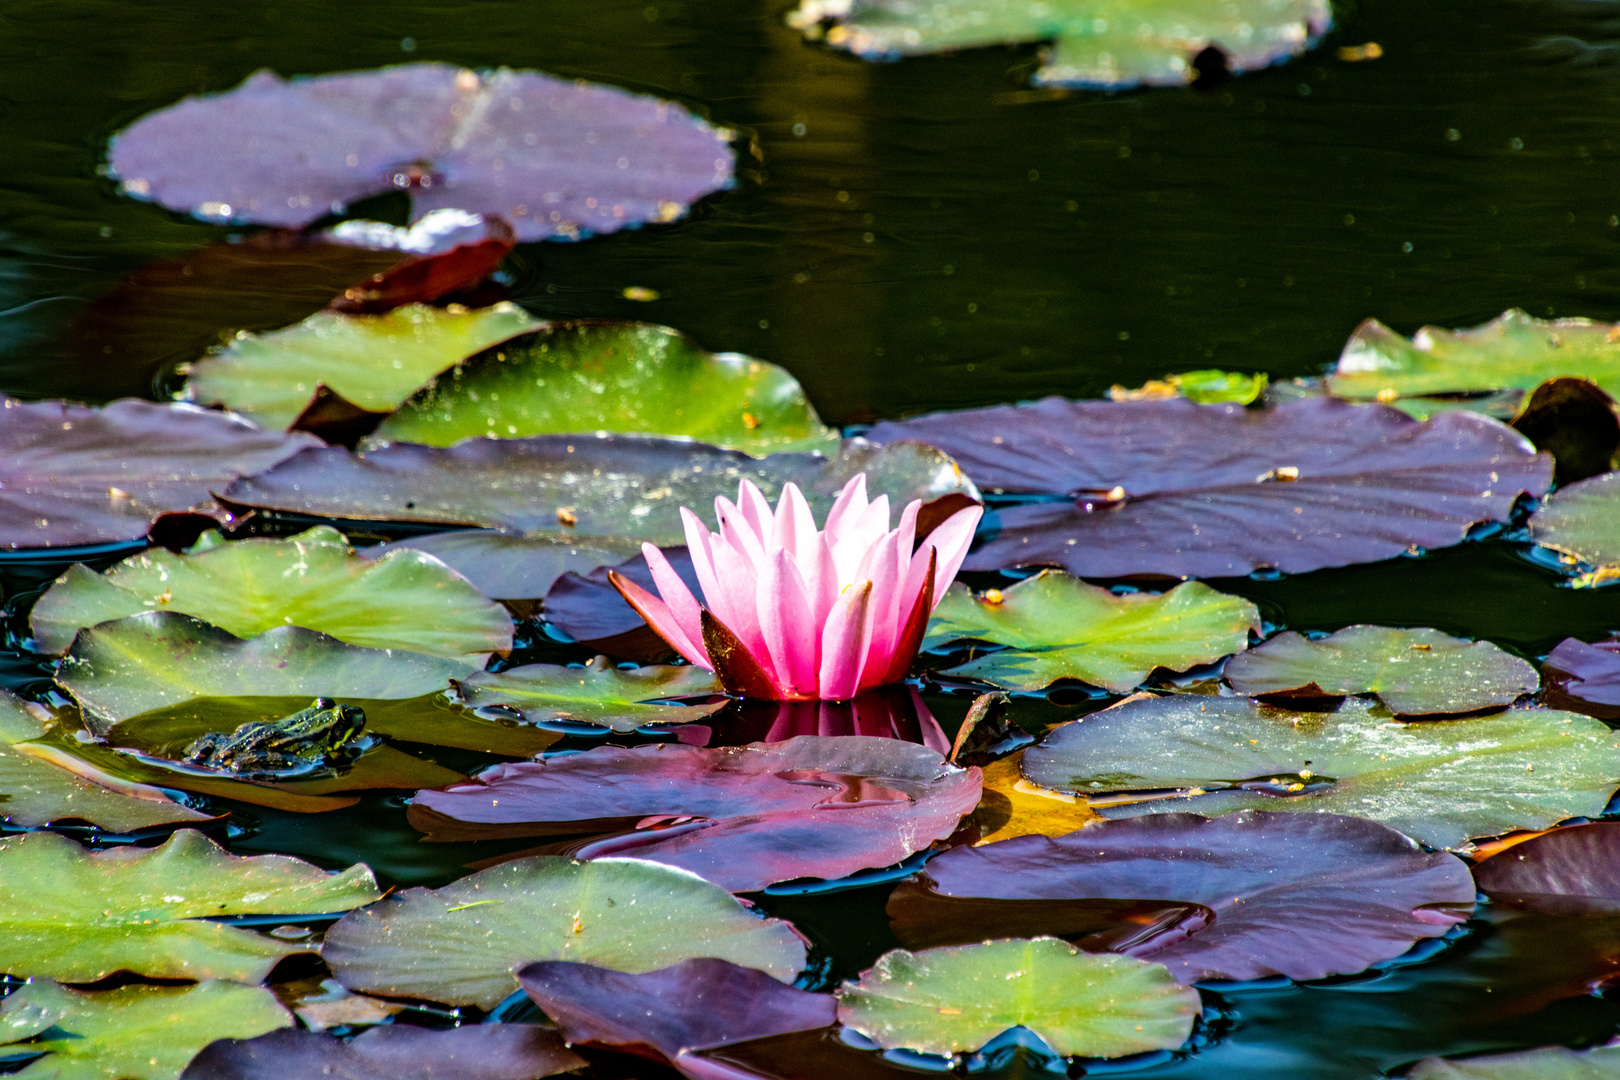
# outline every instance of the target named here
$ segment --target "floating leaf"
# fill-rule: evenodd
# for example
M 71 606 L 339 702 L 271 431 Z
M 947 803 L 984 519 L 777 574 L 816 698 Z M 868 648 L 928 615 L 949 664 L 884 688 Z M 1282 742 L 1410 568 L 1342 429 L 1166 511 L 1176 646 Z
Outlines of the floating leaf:
M 0 1002 L 0 1037 L 10 1040 L 3 1049 L 14 1054 L 43 1053 L 47 1055 L 12 1074 L 32 1080 L 176 1080 L 196 1053 L 213 1040 L 223 1037 L 249 1038 L 293 1024 L 292 1018 L 270 990 L 210 979 L 188 987 L 165 987 L 135 984 L 97 992 L 74 991 L 47 979 L 34 979 Z
M 1561 1046 L 1555 1046 L 1462 1059 L 1431 1057 L 1420 1060 L 1405 1074 L 1408 1080 L 1615 1080 L 1620 1077 L 1620 1043 L 1597 1046 L 1587 1050 L 1574 1050 Z
M 766 973 L 719 959 L 689 959 L 667 968 L 640 974 L 630 974 L 567 961 L 546 961 L 521 967 L 517 977 L 530 998 L 560 1026 L 570 1042 L 621 1047 L 644 1053 L 648 1047 L 687 1075 L 699 1080 L 715 1077 L 696 1052 L 741 1042 L 832 1026 L 836 1020 L 836 1001 L 831 995 L 812 993 L 786 986 Z
M 372 874 L 363 864 L 334 875 L 287 855 L 232 857 L 196 830 L 181 829 L 157 848 L 125 847 L 91 851 L 56 833 L 38 832 L 0 840 L 0 971 L 88 983 L 123 969 L 151 977 L 190 979 L 224 978 L 257 983 L 280 958 L 307 949 L 204 918 L 259 913 L 285 915 L 340 912 L 378 899 Z
M 1564 554 L 1568 562 L 1588 564 L 1593 568 L 1576 579 L 1576 585 L 1596 585 L 1620 580 L 1620 471 L 1591 478 L 1562 489 L 1549 497 L 1529 521 L 1530 535 L 1539 544 Z
M 410 253 L 408 258 L 349 287 L 328 305 L 334 310 L 354 314 L 381 314 L 407 304 L 433 302 L 479 285 L 494 272 L 515 248 L 515 233 L 502 218 L 488 218 L 454 209 L 432 211 L 408 229 L 351 218 L 323 234 L 340 242 Z
M 931 620 L 925 646 L 932 647 L 954 640 L 975 639 L 1011 647 L 986 654 L 945 672 L 953 676 L 977 679 L 1013 690 L 1038 691 L 1063 678 L 1073 678 L 1121 693 L 1135 688 L 1157 667 L 1180 672 L 1198 664 L 1210 663 L 1247 646 L 1250 631 L 1260 632 L 1260 613 L 1250 601 L 1218 592 L 1198 582 L 1186 582 L 1163 594 L 1137 593 L 1120 596 L 1058 571 L 1043 571 L 1004 590 L 993 589 L 978 595 L 959 583 L 953 584 Z
M 436 374 L 487 347 L 534 328 L 539 323 L 512 303 L 474 310 L 433 308 L 420 303 L 399 307 L 383 315 L 356 315 L 323 310 L 289 327 L 262 334 L 240 334 L 223 349 L 189 366 L 186 396 L 204 404 L 223 404 L 272 428 L 288 428 L 307 410 L 322 385 L 363 410 L 387 414 Z
M 1063 0 L 1042 4 L 1015 3 L 1010 0 L 945 0 L 923 7 L 897 0 L 801 0 L 799 8 L 789 15 L 789 23 L 819 38 L 824 20 L 837 24 L 823 34 L 827 42 L 867 58 L 888 58 L 1002 44 L 1047 41 L 1055 43 L 1032 79 L 1036 85 L 1117 89 L 1141 85 L 1174 86 L 1189 83 L 1198 75 L 1192 61 L 1205 50 L 1213 47 L 1222 54 L 1225 71 L 1255 71 L 1302 54 L 1330 28 L 1333 19 L 1327 0 L 1250 0 L 1213 8 L 1180 0 L 1126 4 L 1112 0 Z
M 980 802 L 971 819 L 981 830 L 980 844 L 1027 835 L 1060 836 L 1095 823 L 1101 820 L 1084 797 L 1040 787 L 1025 779 L 1021 772 L 1022 750 L 1007 757 L 983 766 L 983 788 Z
M 1466 864 L 1451 854 L 1424 852 L 1416 843 L 1389 827 L 1355 817 L 1245 811 L 1213 819 L 1191 814 L 1164 814 L 1104 823 L 1056 838 L 1034 835 L 945 852 L 892 895 L 888 907 L 902 942 L 914 946 L 919 938 L 903 931 L 914 926 L 927 944 L 960 943 L 1017 932 L 1063 933 L 1068 901 L 1164 900 L 1195 907 L 1200 917 L 1175 919 L 1162 926 L 1129 925 L 1129 935 L 1081 947 L 1119 952 L 1163 964 L 1184 984 L 1210 979 L 1249 980 L 1279 975 L 1302 981 L 1355 972 L 1405 953 L 1417 940 L 1440 936 L 1470 915 L 1476 890 Z M 961 900 L 985 900 L 967 918 Z
M 1198 991 L 1178 984 L 1164 966 L 1119 955 L 1088 955 L 1055 938 L 1035 938 L 909 952 L 902 949 L 886 953 L 857 981 L 845 983 L 839 992 L 838 1020 L 885 1047 L 901 1047 L 939 1055 L 976 1050 L 1009 1027 L 1028 1027 L 1060 1055 L 1111 1058 L 1154 1050 L 1178 1048 L 1185 1042 L 1201 1009 Z
M 1210 369 L 1169 375 L 1163 380 L 1150 380 L 1140 388 L 1132 390 L 1118 384 L 1112 387 L 1109 396 L 1112 401 L 1154 400 L 1182 397 L 1200 404 L 1227 402 L 1248 405 L 1259 399 L 1270 383 L 1266 373 L 1246 374 Z
M 1291 631 L 1282 633 L 1228 661 L 1223 675 L 1235 690 L 1246 695 L 1334 696 L 1352 694 L 1375 694 L 1394 714 L 1411 715 L 1469 712 L 1507 705 L 1538 688 L 1540 682 L 1533 666 L 1488 642 L 1472 642 L 1426 628 L 1404 630 L 1357 624 L 1318 640 Z
M 470 708 L 504 707 L 519 713 L 529 723 L 560 721 L 597 726 L 626 733 L 652 723 L 690 723 L 712 714 L 725 706 L 725 701 L 688 705 L 661 703 L 673 699 L 722 695 L 721 687 L 712 672 L 690 665 L 658 665 L 626 670 L 608 665 L 605 657 L 583 667 L 542 664 L 525 665 L 496 672 L 481 671 L 455 680 L 462 702 Z
M 557 433 L 606 431 L 688 437 L 707 444 L 759 454 L 786 451 L 838 451 L 839 435 L 823 424 L 794 377 L 781 367 L 736 353 L 710 354 L 676 330 L 648 324 L 587 321 L 552 324 L 486 349 L 425 383 L 363 445 L 402 441 L 445 447 L 470 436 L 521 437 Z
M 492 1008 L 517 987 L 513 969 L 531 961 L 563 959 L 634 973 L 654 971 L 693 957 L 713 957 L 756 968 L 788 983 L 805 964 L 805 945 L 788 923 L 755 917 L 725 890 L 686 871 L 636 859 L 607 859 L 585 862 L 553 857 L 536 857 L 503 863 L 436 890 L 412 888 L 343 918 L 327 931 L 322 954 L 342 984 L 352 990 Z
M 1533 390 L 1511 425 L 1539 448 L 1552 454 L 1555 459 L 1555 483 L 1563 486 L 1606 472 L 1620 464 L 1620 405 L 1604 390 L 1585 379 L 1562 377 L 1546 381 Z
M 309 699 L 323 695 L 340 701 L 353 698 L 394 699 L 413 698 L 448 687 L 450 679 L 470 675 L 474 669 L 458 661 L 411 652 L 361 648 L 301 627 L 280 627 L 245 641 L 209 624 L 178 613 L 152 612 L 82 630 L 58 670 L 58 682 L 84 706 L 87 722 L 103 731 L 114 722 L 198 697 L 275 696 Z
M 337 447 L 306 451 L 281 467 L 232 485 L 225 497 L 236 504 L 322 516 L 475 525 L 572 538 L 620 537 L 666 544 L 684 543 L 679 507 L 708 505 L 719 494 L 734 498 L 740 478 L 752 479 L 773 500 L 787 481 L 799 485 L 818 520 L 828 511 L 839 489 L 858 472 L 867 472 L 870 495 L 887 494 L 893 504 L 978 493 L 947 455 L 914 443 L 877 448 L 861 439 L 846 440 L 836 460 L 812 454 L 776 454 L 763 459 L 680 440 L 607 434 L 538 436 L 524 439 L 471 439 L 446 449 L 396 443 L 357 457 Z
M 1569 637 L 1554 648 L 1545 661 L 1548 689 L 1546 696 L 1549 704 L 1609 720 L 1620 720 L 1620 639 L 1588 644 Z
M 1334 713 L 1298 712 L 1255 705 L 1245 699 L 1184 695 L 1130 700 L 1076 722 L 1061 725 L 1024 753 L 1023 772 L 1036 785 L 1090 795 L 1095 808 L 1108 817 L 1185 810 L 1214 815 L 1244 808 L 1350 814 L 1383 822 L 1435 848 L 1459 847 L 1469 838 L 1544 827 L 1567 817 L 1601 814 L 1620 776 L 1620 738 L 1597 720 L 1570 713 L 1527 709 L 1462 720 L 1395 723 L 1373 716 L 1369 703 L 1350 698 Z M 1113 792 L 1168 791 L 1184 797 L 1110 806 L 1097 804 L 1097 797 Z
M 262 471 L 303 449 L 320 444 L 311 435 L 268 433 L 238 417 L 180 404 L 161 405 L 127 398 L 98 408 L 62 402 L 24 402 L 0 396 L 0 547 L 15 549 L 71 546 L 140 539 L 158 516 L 169 513 L 221 513 L 209 493 L 241 475 Z
M 1200 406 L 1184 400 L 1116 403 L 1049 398 L 1035 403 L 938 414 L 876 425 L 867 435 L 875 442 L 918 438 L 954 456 L 979 485 L 991 490 L 1067 496 L 1001 508 L 980 527 L 990 537 L 963 565 L 974 571 L 1053 562 L 1080 576 L 1109 578 L 1143 574 L 1214 577 L 1270 568 L 1291 573 L 1389 558 L 1411 549 L 1458 544 L 1474 523 L 1506 519 L 1522 491 L 1538 496 L 1548 488 L 1552 463 L 1504 425 L 1461 412 L 1420 423 L 1393 409 L 1312 397 L 1258 410 L 1229 405 Z
M 1500 901 L 1557 914 L 1620 913 L 1620 823 L 1600 822 L 1557 829 L 1532 837 L 1478 863 L 1474 873 L 1480 889 Z
M 240 637 L 252 637 L 274 628 L 293 625 L 327 634 L 343 642 L 375 649 L 399 649 L 448 657 L 481 667 L 495 651 L 505 655 L 512 646 L 513 623 L 507 612 L 434 557 L 415 551 L 399 551 L 375 561 L 358 557 L 337 530 L 322 525 L 285 540 L 259 538 L 228 542 L 212 531 L 184 555 L 157 548 L 127 558 L 101 575 L 76 564 L 57 580 L 33 608 L 29 623 L 41 652 L 64 653 L 80 629 L 153 610 L 177 612 L 201 619 Z
M 838 879 L 862 869 L 890 866 L 951 835 L 980 799 L 979 770 L 957 769 L 927 747 L 888 738 L 803 736 L 783 742 L 712 748 L 657 744 L 630 748 L 603 746 L 542 761 L 496 764 L 469 783 L 417 794 L 411 809 L 411 822 L 441 841 L 495 836 L 606 834 L 567 847 L 574 857 L 632 856 L 685 869 L 736 892 L 755 891 L 777 882 L 804 877 Z
M 538 599 L 545 596 L 559 578 L 571 572 L 585 573 L 599 567 L 613 564 L 640 550 L 637 543 L 597 537 L 588 545 L 548 536 L 528 537 L 478 528 L 423 535 L 359 550 L 361 557 L 377 559 L 401 548 L 422 551 L 434 556 L 472 582 L 485 596 L 503 600 Z
M 211 221 L 243 221 L 299 228 L 362 198 L 400 189 L 410 191 L 415 218 L 439 208 L 457 208 L 510 221 L 520 241 L 577 237 L 680 216 L 691 202 L 732 183 L 731 132 L 711 126 L 674 104 L 612 87 L 505 68 L 485 76 L 447 64 L 419 63 L 286 81 L 262 70 L 228 93 L 194 96 L 146 116 L 112 138 L 108 168 L 127 194 Z
M 222 1039 L 212 1043 L 189 1064 L 180 1080 L 286 1080 L 290 1077 L 330 1077 L 334 1080 L 401 1080 L 405 1078 L 452 1077 L 456 1080 L 531 1080 L 584 1067 L 585 1061 L 566 1047 L 558 1030 L 541 1024 L 474 1024 L 441 1030 L 398 1024 L 373 1027 L 346 1041 L 309 1031 L 281 1030 L 249 1039 Z
M 639 550 L 615 566 L 601 565 L 587 572 L 574 571 L 560 576 L 545 597 L 543 611 L 546 621 L 576 640 L 614 655 L 642 661 L 674 657 L 673 650 L 626 601 L 609 579 L 611 571 L 648 590 L 657 590 L 651 569 Z M 686 546 L 661 548 L 670 565 L 694 596 L 701 595 L 701 585 Z

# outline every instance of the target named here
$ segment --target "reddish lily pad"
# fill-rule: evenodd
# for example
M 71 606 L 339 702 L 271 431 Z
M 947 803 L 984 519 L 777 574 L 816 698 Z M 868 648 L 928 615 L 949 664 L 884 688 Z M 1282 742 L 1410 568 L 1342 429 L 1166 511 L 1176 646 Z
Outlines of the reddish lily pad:
M 1109 578 L 1143 574 L 1210 577 L 1273 569 L 1291 573 L 1391 558 L 1405 551 L 1457 544 L 1474 523 L 1506 519 L 1520 494 L 1542 495 L 1550 485 L 1552 462 L 1510 429 L 1488 418 L 1456 412 L 1423 423 L 1387 406 L 1357 406 L 1326 398 L 1297 400 L 1259 411 L 1231 404 L 1201 406 L 1188 401 L 1076 402 L 1054 397 L 1031 404 L 1000 406 L 878 424 L 867 435 L 873 441 L 920 439 L 952 455 L 980 486 L 993 491 L 1067 496 L 1003 508 L 980 527 L 990 538 L 963 563 L 970 571 L 1053 563 L 1081 576 Z
M 315 1032 L 285 1029 L 248 1039 L 222 1039 L 209 1044 L 189 1065 L 179 1080 L 286 1080 L 290 1077 L 324 1077 L 333 1080 L 398 1080 L 405 1077 L 452 1077 L 456 1080 L 532 1080 L 584 1067 L 585 1061 L 566 1047 L 557 1029 L 537 1024 L 484 1024 L 437 1030 L 400 1024 L 374 1027 L 347 1041 Z
M 1472 912 L 1475 889 L 1466 864 L 1451 854 L 1426 852 L 1395 829 L 1356 817 L 1244 811 L 1214 819 L 1185 813 L 1104 822 L 1058 837 L 1029 835 L 977 847 L 957 847 L 931 860 L 922 873 L 891 896 L 889 910 L 904 944 L 965 943 L 1008 933 L 1004 920 L 1015 920 L 1018 932 L 1064 933 L 1069 901 L 1170 900 L 1193 910 L 1173 919 L 1129 925 L 1132 933 L 1081 945 L 1164 963 L 1184 984 L 1209 979 L 1245 980 L 1280 975 L 1300 980 L 1353 973 L 1406 952 L 1418 940 L 1442 935 Z M 962 899 L 986 899 L 966 915 Z
M 1473 874 L 1481 890 L 1504 902 L 1557 914 L 1620 913 L 1620 822 L 1598 822 L 1556 829 L 1516 844 L 1478 864 Z
M 1548 689 L 1546 695 L 1550 704 L 1607 720 L 1620 720 L 1620 638 L 1589 644 L 1570 638 L 1560 643 L 1547 657 L 1544 664 Z
M 588 545 L 553 537 L 529 537 L 487 529 L 468 529 L 417 536 L 356 551 L 367 559 L 379 559 L 402 547 L 425 552 L 439 559 L 473 583 L 485 596 L 502 600 L 536 600 L 547 595 L 559 578 L 613 564 L 639 548 L 635 543 L 595 537 Z M 623 609 L 642 622 L 614 591 L 613 595 Z
M 670 102 L 582 81 L 503 69 L 485 76 L 447 64 L 423 63 L 285 81 L 270 71 L 260 71 L 229 92 L 195 96 L 146 116 L 112 138 L 108 168 L 127 194 L 205 219 L 301 227 L 362 198 L 393 190 L 409 190 L 417 218 L 439 208 L 456 208 L 509 220 L 520 241 L 578 237 L 680 216 L 691 202 L 732 183 L 731 131 L 711 126 Z
M 543 609 L 546 620 L 578 641 L 630 659 L 648 660 L 672 654 L 669 646 L 649 628 L 639 613 L 632 609 L 608 578 L 613 572 L 650 591 L 657 588 L 650 568 L 640 551 L 615 566 L 600 565 L 586 573 L 572 572 L 561 574 L 545 597 Z M 686 546 L 662 548 L 667 561 L 694 595 L 701 595 L 701 586 Z
M 687 869 L 738 893 L 801 877 L 839 878 L 862 869 L 892 865 L 951 833 L 979 801 L 981 782 L 978 768 L 956 769 L 927 747 L 884 738 L 802 736 L 785 742 L 710 749 L 660 743 L 633 748 L 604 746 L 543 761 L 496 765 L 467 784 L 417 794 L 410 819 L 432 839 L 461 840 L 493 836 L 604 834 L 568 848 L 575 857 L 631 856 Z
M 303 449 L 321 445 L 312 435 L 264 431 L 239 417 L 180 404 L 158 404 L 126 398 L 98 408 L 53 401 L 27 402 L 0 397 L 0 548 L 47 548 L 133 540 L 144 536 L 156 517 L 170 513 L 223 514 L 209 493 L 239 477 L 267 469 Z

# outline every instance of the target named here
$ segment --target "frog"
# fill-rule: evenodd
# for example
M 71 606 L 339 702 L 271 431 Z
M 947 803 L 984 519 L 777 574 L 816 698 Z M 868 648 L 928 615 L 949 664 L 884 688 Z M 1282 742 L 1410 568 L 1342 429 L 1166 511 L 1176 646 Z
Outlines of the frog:
M 334 767 L 356 755 L 366 721 L 364 711 L 357 706 L 341 705 L 329 698 L 316 697 L 308 707 L 278 720 L 250 722 L 240 725 L 231 733 L 213 732 L 199 737 L 186 748 L 182 761 L 189 764 L 246 777 L 288 776 Z

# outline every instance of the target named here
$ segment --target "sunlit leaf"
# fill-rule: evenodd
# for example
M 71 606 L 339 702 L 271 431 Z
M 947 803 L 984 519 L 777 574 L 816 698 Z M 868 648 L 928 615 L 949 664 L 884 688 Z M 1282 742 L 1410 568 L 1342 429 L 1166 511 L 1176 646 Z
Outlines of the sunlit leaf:
M 1590 566 L 1574 582 L 1578 585 L 1600 585 L 1620 580 L 1620 471 L 1594 477 L 1569 486 L 1551 495 L 1529 521 L 1530 534 L 1537 543 L 1563 554 L 1570 563 Z
M 1168 375 L 1164 380 L 1150 380 L 1139 388 L 1133 390 L 1117 384 L 1110 389 L 1110 399 L 1116 401 L 1150 400 L 1183 397 L 1200 404 L 1227 402 L 1248 405 L 1259 399 L 1270 383 L 1266 373 L 1247 374 L 1209 369 Z
M 691 665 L 656 665 L 627 670 L 609 665 L 604 657 L 584 667 L 543 664 L 525 665 L 496 672 L 482 671 L 455 679 L 463 703 L 472 708 L 501 706 L 521 714 L 526 722 L 566 721 L 628 732 L 651 723 L 689 723 L 723 709 L 725 700 L 698 704 L 668 704 L 668 699 L 716 696 L 723 694 L 714 673 Z
M 983 766 L 983 788 L 980 802 L 970 819 L 981 828 L 981 844 L 1027 835 L 1061 836 L 1101 820 L 1084 797 L 1040 787 L 1024 778 L 1021 770 L 1022 750 L 1010 756 Z

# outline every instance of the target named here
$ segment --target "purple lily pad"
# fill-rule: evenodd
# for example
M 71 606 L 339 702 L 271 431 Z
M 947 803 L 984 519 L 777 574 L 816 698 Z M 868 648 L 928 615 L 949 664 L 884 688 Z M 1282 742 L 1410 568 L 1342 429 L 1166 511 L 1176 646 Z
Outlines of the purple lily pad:
M 1585 713 L 1604 720 L 1620 720 L 1620 639 L 1588 644 L 1570 637 L 1559 643 L 1547 657 L 1544 663 L 1547 686 L 1543 697 L 1554 707 Z
M 283 1028 L 252 1039 L 223 1039 L 210 1044 L 187 1067 L 180 1080 L 287 1080 L 291 1077 L 322 1077 L 328 1080 L 398 1080 L 403 1077 L 424 1080 L 533 1080 L 583 1067 L 585 1061 L 566 1047 L 557 1029 L 537 1024 L 488 1024 L 436 1030 L 400 1024 L 373 1027 L 348 1042 L 321 1033 Z
M 0 547 L 12 549 L 57 547 L 133 540 L 144 536 L 157 517 L 175 512 L 225 516 L 209 493 L 240 476 L 267 469 L 304 448 L 322 445 L 311 434 L 267 432 L 239 417 L 182 404 L 158 404 L 126 398 L 99 408 L 54 401 L 27 402 L 0 397 Z
M 971 922 L 957 922 L 959 942 L 1002 936 L 997 922 L 1038 923 L 1045 909 L 1057 920 L 1066 915 L 1053 901 L 1169 901 L 1187 908 L 1176 917 L 1146 921 L 1148 931 L 1102 942 L 1110 950 L 1164 964 L 1184 983 L 1210 979 L 1246 980 L 1278 975 L 1300 980 L 1354 973 L 1405 952 L 1418 940 L 1442 935 L 1471 913 L 1476 890 L 1465 863 L 1451 854 L 1425 852 L 1415 841 L 1386 826 L 1356 817 L 1243 811 L 1214 819 L 1192 814 L 1165 814 L 1101 823 L 1058 837 L 1028 835 L 977 847 L 957 847 L 935 858 L 919 876 L 892 896 L 889 910 L 903 931 L 907 924 L 927 926 L 930 907 L 945 919 L 961 914 L 952 898 L 1001 900 L 1006 910 L 980 904 Z
M 695 1080 L 750 1075 L 704 1059 L 698 1052 L 746 1041 L 828 1027 L 836 1022 L 836 998 L 793 988 L 760 971 L 717 959 L 701 958 L 643 974 L 629 974 L 568 961 L 542 961 L 522 967 L 516 975 L 531 999 L 560 1026 L 569 1042 L 602 1045 L 665 1061 Z
M 1512 846 L 1476 865 L 1473 873 L 1480 889 L 1494 898 L 1516 906 L 1559 914 L 1620 913 L 1620 822 L 1599 822 L 1555 829 Z
M 596 538 L 588 544 L 547 537 L 530 538 L 486 529 L 469 529 L 416 536 L 356 551 L 367 559 L 379 559 L 396 549 L 407 548 L 431 554 L 467 578 L 486 596 L 502 600 L 537 600 L 547 594 L 561 577 L 576 578 L 578 570 L 589 570 L 619 559 L 631 545 L 606 538 Z M 637 556 L 648 581 L 652 580 L 643 560 Z M 626 611 L 631 611 L 614 592 Z
M 1110 578 L 1144 574 L 1208 577 L 1245 574 L 1264 568 L 1292 573 L 1386 559 L 1411 549 L 1456 545 L 1474 523 L 1506 519 L 1520 494 L 1542 495 L 1551 484 L 1552 462 L 1504 424 L 1469 413 L 1448 413 L 1422 423 L 1388 406 L 1357 406 L 1327 398 L 1303 399 L 1256 411 L 1233 404 L 1198 405 L 1188 401 L 1076 402 L 1054 397 L 1030 404 L 1000 406 L 877 424 L 866 436 L 874 442 L 914 438 L 953 455 L 979 486 L 993 491 L 1067 496 L 1003 508 L 980 528 L 990 538 L 967 558 L 964 569 L 985 570 L 1054 563 L 1079 576 Z
M 891 865 L 950 835 L 978 802 L 982 783 L 978 768 L 957 769 L 928 747 L 887 738 L 801 736 L 784 742 L 713 748 L 668 744 L 602 747 L 539 761 L 499 764 L 466 783 L 417 793 L 409 812 L 412 824 L 439 841 L 521 836 L 595 834 L 562 852 L 578 858 L 633 857 L 686 869 L 737 893 L 800 877 L 839 878 L 862 869 Z
M 576 640 L 615 655 L 631 659 L 650 660 L 672 655 L 672 650 L 627 603 L 609 581 L 609 572 L 615 572 L 648 590 L 657 590 L 647 560 L 639 553 L 613 567 L 599 566 L 583 576 L 575 571 L 561 574 L 544 597 L 543 612 L 546 620 Z M 696 597 L 703 593 L 686 546 L 662 548 L 668 562 Z
M 510 221 L 520 241 L 578 237 L 680 216 L 692 202 L 732 183 L 731 132 L 710 125 L 673 103 L 611 87 L 531 72 L 500 70 L 486 76 L 447 64 L 423 63 L 289 80 L 261 70 L 229 92 L 191 97 L 144 117 L 112 138 L 108 166 L 127 194 L 208 220 L 302 227 L 359 199 L 393 190 L 410 191 L 417 219 L 436 209 L 456 208 Z

